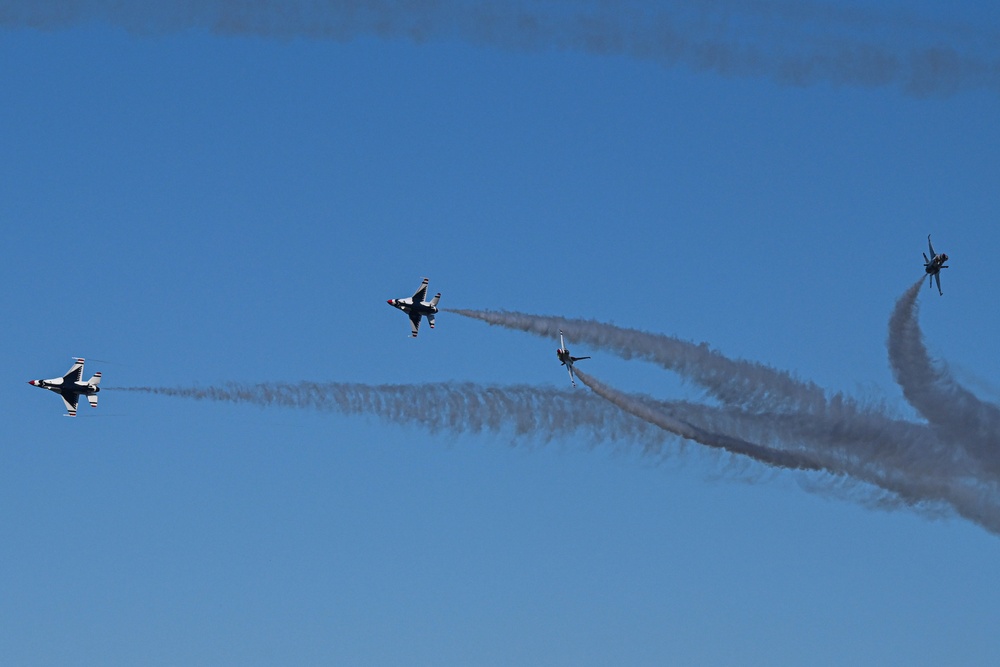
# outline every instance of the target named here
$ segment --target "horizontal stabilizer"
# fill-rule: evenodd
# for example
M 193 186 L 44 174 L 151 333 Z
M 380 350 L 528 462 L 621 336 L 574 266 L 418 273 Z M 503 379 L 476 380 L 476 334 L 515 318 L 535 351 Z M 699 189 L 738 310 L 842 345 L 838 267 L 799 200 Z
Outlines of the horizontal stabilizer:
M 430 302 L 430 305 L 436 307 L 441 297 L 441 293 L 437 293 Z
M 87 383 L 93 385 L 97 385 L 101 382 L 102 373 L 97 371 L 92 378 Z
M 96 408 L 98 404 L 98 397 L 95 393 L 87 396 L 88 402 L 92 408 Z

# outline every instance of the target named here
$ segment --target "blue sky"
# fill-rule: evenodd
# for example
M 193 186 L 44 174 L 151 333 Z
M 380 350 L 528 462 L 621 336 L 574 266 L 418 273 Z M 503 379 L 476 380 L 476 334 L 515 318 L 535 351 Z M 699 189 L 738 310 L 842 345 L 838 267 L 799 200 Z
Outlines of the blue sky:
M 728 356 L 757 361 L 919 419 L 893 381 L 886 354 L 887 321 L 895 301 L 920 275 L 926 235 L 953 258 L 942 279 L 945 295 L 922 291 L 920 320 L 930 351 L 986 399 L 1000 396 L 992 286 L 1000 281 L 998 85 L 970 85 L 952 94 L 910 95 L 900 84 L 790 83 L 767 71 L 727 74 L 698 66 L 585 49 L 499 44 L 443 29 L 419 39 L 361 29 L 341 40 L 219 32 L 154 16 L 141 31 L 95 1 L 76 20 L 35 30 L 11 8 L 0 18 L 0 216 L 4 237 L 4 433 L 0 469 L 2 663 L 47 665 L 608 664 L 995 664 L 998 538 L 970 522 L 883 511 L 814 491 L 815 478 L 741 462 L 674 440 L 664 462 L 575 433 L 547 442 L 533 435 L 426 432 L 419 424 L 105 391 L 99 408 L 65 420 L 57 398 L 26 386 L 28 379 L 58 376 L 79 355 L 112 386 L 208 386 L 228 382 L 479 383 L 564 388 L 568 380 L 554 357 L 556 343 L 442 313 L 437 328 L 409 341 L 407 322 L 384 300 L 409 295 L 427 275 L 446 308 L 497 308 L 595 319 L 708 343 Z M 997 10 L 960 3 L 855 4 L 852 22 L 823 4 L 796 5 L 818 20 L 720 5 L 729 40 L 776 54 L 823 54 L 828 43 L 885 41 L 900 51 L 944 44 L 970 58 L 996 63 Z M 701 399 L 698 389 L 655 367 L 571 344 L 591 374 L 618 388 L 665 398 Z M 591 4 L 554 3 L 553 21 L 591 12 Z M 679 20 L 697 38 L 716 33 Z

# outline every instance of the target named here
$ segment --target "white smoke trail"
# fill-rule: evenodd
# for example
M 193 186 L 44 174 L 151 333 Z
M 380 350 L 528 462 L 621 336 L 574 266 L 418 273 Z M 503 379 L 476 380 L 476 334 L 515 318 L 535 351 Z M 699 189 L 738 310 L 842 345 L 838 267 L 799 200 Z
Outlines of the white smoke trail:
M 649 360 L 696 382 L 724 402 L 720 407 L 626 395 L 577 370 L 577 375 L 595 394 L 526 387 L 484 387 L 472 384 L 385 385 L 339 384 L 233 384 L 205 389 L 136 387 L 125 390 L 201 399 L 313 408 L 351 415 L 372 415 L 395 423 L 416 424 L 433 431 L 506 433 L 550 439 L 583 432 L 594 443 L 639 443 L 646 453 L 662 454 L 667 437 L 678 437 L 776 468 L 804 472 L 818 483 L 815 491 L 845 490 L 851 499 L 880 508 L 907 507 L 928 516 L 959 515 L 1000 536 L 1000 478 L 996 454 L 1000 420 L 1000 408 L 982 401 L 956 383 L 944 367 L 930 361 L 917 322 L 916 299 L 922 280 L 905 292 L 894 309 L 889 326 L 889 355 L 893 371 L 907 398 L 930 422 L 930 426 L 893 418 L 883 407 L 866 407 L 839 393 L 828 397 L 820 387 L 761 364 L 731 360 L 703 345 L 592 321 L 492 311 L 451 310 L 457 314 L 551 338 L 562 328 L 573 338 L 627 357 Z
M 787 85 L 831 84 L 868 87 L 894 86 L 913 96 L 944 95 L 977 88 L 1000 93 L 1000 69 L 995 30 L 923 18 L 906 11 L 875 11 L 830 4 L 768 0 L 733 2 L 728 0 L 618 1 L 503 0 L 468 2 L 460 0 L 216 0 L 152 2 L 141 0 L 76 0 L 72 2 L 39 2 L 35 0 L 0 0 L 0 26 L 56 29 L 102 20 L 142 34 L 198 29 L 229 35 L 251 35 L 273 38 L 303 38 L 345 41 L 362 36 L 409 39 L 415 42 L 453 40 L 517 51 L 562 50 L 598 55 L 629 57 L 728 76 L 765 77 Z
M 978 467 L 958 450 L 939 441 L 931 429 L 923 425 L 871 415 L 861 419 L 854 415 L 751 414 L 729 407 L 715 407 L 683 402 L 664 402 L 620 393 L 617 405 L 635 416 L 646 418 L 650 411 L 700 427 L 704 432 L 738 435 L 740 439 L 758 443 L 763 447 L 787 451 L 822 465 L 835 479 L 819 478 L 813 491 L 825 493 L 833 489 L 847 492 L 848 499 L 881 509 L 909 508 L 929 516 L 956 514 L 1000 535 L 1000 485 L 977 476 Z M 830 486 L 842 478 L 864 484 L 867 488 Z M 871 486 L 880 489 L 886 494 L 871 495 Z M 645 412 L 634 409 L 636 404 L 645 405 Z M 599 392 L 603 397 L 608 389 Z
M 673 337 L 620 327 L 591 320 L 573 319 L 554 316 L 537 316 L 518 312 L 462 309 L 443 309 L 448 312 L 483 321 L 489 324 L 522 331 L 557 341 L 561 329 L 573 343 L 579 342 L 612 352 L 625 359 L 639 359 L 655 363 L 696 383 L 722 402 L 752 411 L 775 411 L 821 413 L 827 407 L 827 398 L 823 389 L 813 383 L 799 380 L 788 373 L 754 362 L 729 359 L 704 343 L 696 344 Z M 854 405 L 850 399 L 841 398 L 844 407 Z
M 941 438 L 966 451 L 995 479 L 1000 479 L 1000 407 L 980 399 L 956 381 L 944 363 L 932 361 L 924 343 L 917 319 L 918 311 L 916 300 L 924 282 L 922 278 L 903 294 L 897 302 L 890 319 L 888 342 L 889 358 L 895 379 L 902 389 L 906 399 L 938 432 Z
M 455 313 L 495 325 L 553 338 L 562 330 L 575 341 L 613 352 L 625 359 L 637 358 L 655 363 L 701 386 L 712 396 L 741 411 L 771 416 L 784 415 L 785 422 L 798 420 L 804 429 L 819 424 L 852 436 L 838 439 L 843 443 L 855 443 L 855 451 L 850 455 L 864 457 L 875 451 L 880 459 L 895 455 L 902 466 L 913 472 L 920 468 L 958 470 L 967 470 L 971 462 L 956 452 L 954 446 L 939 439 L 925 429 L 889 417 L 881 406 L 865 406 L 850 397 L 838 393 L 827 396 L 823 389 L 813 383 L 797 379 L 788 373 L 758 363 L 731 359 L 701 343 L 697 344 L 675 338 L 593 321 L 501 311 L 450 310 Z
M 516 438 L 527 436 L 545 441 L 576 434 L 585 436 L 594 444 L 640 444 L 646 454 L 661 453 L 669 437 L 661 429 L 625 414 L 593 396 L 580 392 L 522 386 L 485 386 L 468 383 L 442 383 L 411 385 L 380 385 L 300 382 L 290 383 L 229 384 L 201 388 L 127 387 L 106 389 L 215 401 L 313 409 L 351 416 L 372 416 L 399 425 L 417 425 L 433 433 L 509 433 Z
M 576 370 L 577 377 L 600 397 L 628 413 L 683 438 L 694 441 L 709 447 L 748 457 L 753 460 L 783 469 L 807 471 L 826 471 L 827 467 L 806 453 L 791 452 L 761 446 L 736 437 L 707 431 L 685 421 L 671 417 L 664 412 L 653 408 L 605 385 L 582 371 Z
M 775 467 L 818 470 L 882 489 L 887 495 L 865 503 L 892 507 L 904 505 L 925 513 L 940 513 L 942 506 L 1000 535 L 1000 489 L 995 476 L 985 475 L 978 461 L 928 427 L 895 419 L 878 407 L 865 407 L 840 394 L 827 397 L 819 386 L 792 378 L 789 374 L 755 363 L 731 360 L 707 347 L 667 337 L 591 321 L 505 312 L 454 310 L 459 314 L 497 325 L 554 338 L 560 328 L 577 340 L 622 356 L 652 361 L 705 387 L 707 391 L 727 404 L 720 408 L 637 399 L 595 383 L 591 377 L 576 371 L 592 390 L 624 410 L 680 436 L 711 446 L 735 452 L 750 444 L 744 454 Z

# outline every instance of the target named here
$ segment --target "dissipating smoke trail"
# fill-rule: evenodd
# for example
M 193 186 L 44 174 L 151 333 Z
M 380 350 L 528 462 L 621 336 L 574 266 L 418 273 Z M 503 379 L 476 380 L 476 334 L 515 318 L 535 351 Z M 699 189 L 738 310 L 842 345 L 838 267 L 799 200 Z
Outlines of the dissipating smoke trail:
M 100 22 L 118 26 L 137 34 L 159 34 L 201 29 L 220 35 L 288 39 L 299 38 L 345 42 L 364 37 L 407 40 L 419 44 L 431 42 L 457 42 L 518 52 L 565 51 L 604 57 L 624 57 L 728 77 L 761 77 L 789 86 L 827 85 L 871 88 L 893 87 L 913 96 L 944 96 L 967 90 L 1000 91 L 1000 32 L 971 18 L 963 22 L 896 9 L 872 10 L 843 3 L 803 2 L 738 2 L 731 0 L 618 1 L 498 0 L 490 3 L 452 0 L 201 0 L 197 2 L 153 2 L 110 0 L 77 0 L 73 2 L 40 2 L 36 0 L 7 0 L 0 3 L 0 27 L 57 30 Z

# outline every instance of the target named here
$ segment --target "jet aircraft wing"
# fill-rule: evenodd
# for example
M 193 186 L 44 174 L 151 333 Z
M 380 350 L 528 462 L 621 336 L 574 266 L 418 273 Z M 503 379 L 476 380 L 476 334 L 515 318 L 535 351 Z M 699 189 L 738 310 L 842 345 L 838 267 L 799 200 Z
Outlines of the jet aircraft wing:
M 429 278 L 424 278 L 421 285 L 415 293 L 413 294 L 412 299 L 414 305 L 418 304 L 425 301 L 428 288 Z
M 78 357 L 75 364 L 71 368 L 63 377 L 64 385 L 81 381 L 84 367 L 84 359 Z
M 420 325 L 421 319 L 421 314 L 414 312 L 410 312 L 409 316 L 411 323 L 411 336 L 415 338 L 418 334 L 418 330 Z M 424 289 L 426 290 L 426 285 Z
M 76 416 L 77 406 L 79 399 L 79 394 L 75 393 L 61 393 L 60 395 L 64 402 L 69 416 Z

